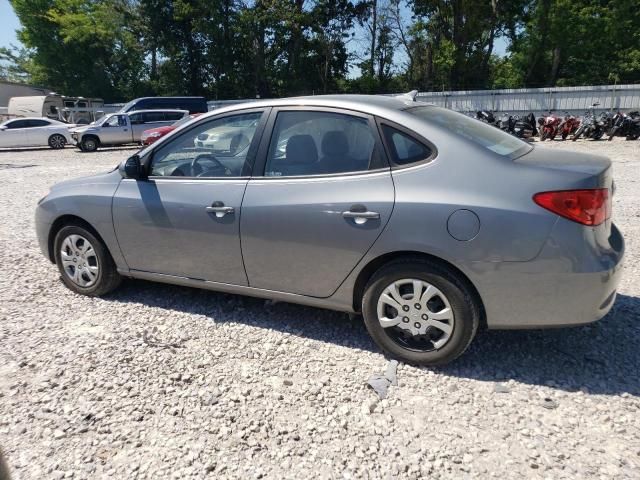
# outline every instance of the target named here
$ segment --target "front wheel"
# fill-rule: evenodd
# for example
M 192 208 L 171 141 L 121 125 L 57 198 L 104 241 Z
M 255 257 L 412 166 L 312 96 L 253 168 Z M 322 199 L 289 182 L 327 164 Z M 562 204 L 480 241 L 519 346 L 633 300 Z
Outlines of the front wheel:
M 582 134 L 584 130 L 583 128 L 580 128 L 573 134 L 572 141 L 576 141 Z
M 56 263 L 61 274 L 62 281 L 70 290 L 84 295 L 93 296 L 103 295 L 113 290 L 119 285 L 121 278 L 111 257 L 104 244 L 87 229 L 78 225 L 64 226 L 57 234 L 54 243 L 54 252 Z
M 362 303 L 362 310 L 367 330 L 378 345 L 392 356 L 409 363 L 420 365 L 438 365 L 451 362 L 464 352 L 474 337 L 479 324 L 479 309 L 470 290 L 454 271 L 447 267 L 418 260 L 393 262 L 381 268 L 371 279 L 366 287 Z
M 64 148 L 66 144 L 66 140 L 64 136 L 60 134 L 54 134 L 49 137 L 48 142 L 49 147 L 53 149 L 60 149 Z
M 83 138 L 80 145 L 82 150 L 86 152 L 93 152 L 97 150 L 99 145 L 98 141 L 95 137 L 92 136 Z

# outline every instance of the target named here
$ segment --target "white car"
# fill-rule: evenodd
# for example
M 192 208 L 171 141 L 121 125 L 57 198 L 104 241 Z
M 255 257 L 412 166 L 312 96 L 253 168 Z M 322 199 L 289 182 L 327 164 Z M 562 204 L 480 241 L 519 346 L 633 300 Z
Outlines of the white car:
M 33 117 L 25 117 L 8 120 L 0 124 L 0 147 L 10 147 L 14 148 L 19 147 L 48 146 L 54 149 L 60 149 L 69 143 L 74 143 L 70 133 L 69 128 L 75 126 L 51 119 L 47 118 Z

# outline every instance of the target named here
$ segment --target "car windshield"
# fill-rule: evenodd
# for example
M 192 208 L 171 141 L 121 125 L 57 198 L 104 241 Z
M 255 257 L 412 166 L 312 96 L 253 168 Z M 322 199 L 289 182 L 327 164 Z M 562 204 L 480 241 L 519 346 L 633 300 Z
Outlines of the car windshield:
M 411 114 L 444 127 L 453 132 L 500 155 L 514 158 L 527 152 L 534 147 L 527 143 L 495 127 L 448 109 L 434 106 L 409 107 L 406 111 Z
M 138 99 L 135 99 L 125 104 L 119 111 L 120 112 L 126 112 L 138 102 Z
M 113 117 L 113 114 L 109 115 L 106 115 L 92 123 L 97 126 L 101 126 L 102 125 L 112 117 Z

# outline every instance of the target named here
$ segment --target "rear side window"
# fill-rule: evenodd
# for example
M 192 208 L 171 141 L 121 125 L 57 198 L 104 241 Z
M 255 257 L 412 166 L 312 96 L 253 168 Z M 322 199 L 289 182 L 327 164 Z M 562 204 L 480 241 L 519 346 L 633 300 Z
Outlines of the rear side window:
M 28 120 L 28 126 L 31 127 L 40 127 L 52 125 L 49 122 L 45 120 Z
M 376 142 L 369 121 L 365 118 L 337 113 L 318 111 L 285 111 L 278 113 L 273 132 L 265 169 L 265 176 L 294 176 L 321 175 L 365 171 L 381 167 L 381 159 L 377 153 Z
M 143 122 L 143 117 L 141 113 L 137 113 L 137 114 L 130 115 L 130 121 L 132 125 L 142 124 Z
M 165 116 L 166 120 L 171 121 L 176 121 L 182 118 L 183 118 L 183 113 L 179 112 L 165 112 Z
M 152 123 L 161 122 L 165 121 L 165 113 L 161 111 L 156 111 L 158 112 L 147 112 L 143 114 L 143 122 L 146 123 Z
M 396 165 L 406 165 L 424 160 L 430 157 L 433 152 L 430 148 L 424 145 L 412 137 L 394 128 L 387 125 L 382 125 L 383 132 L 393 160 Z

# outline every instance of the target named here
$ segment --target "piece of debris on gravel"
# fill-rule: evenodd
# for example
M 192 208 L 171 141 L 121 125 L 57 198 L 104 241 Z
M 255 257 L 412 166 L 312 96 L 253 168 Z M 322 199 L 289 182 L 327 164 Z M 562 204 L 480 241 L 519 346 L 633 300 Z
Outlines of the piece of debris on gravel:
M 345 314 L 288 304 L 140 281 L 125 281 L 117 291 L 103 298 L 80 297 L 63 287 L 56 268 L 42 256 L 35 237 L 33 217 L 35 205 L 53 183 L 110 169 L 137 150 L 107 148 L 91 154 L 72 149 L 0 150 L 0 181 L 0 443 L 14 480 L 65 478 L 81 479 L 262 478 L 464 478 L 639 479 L 640 471 L 640 142 L 612 141 L 545 142 L 549 148 L 574 149 L 607 155 L 613 160 L 617 188 L 613 197 L 613 218 L 625 235 L 627 247 L 622 283 L 613 311 L 600 322 L 577 328 L 540 331 L 481 331 L 465 355 L 451 365 L 434 369 L 397 365 L 397 383 L 382 400 L 365 384 L 372 372 L 385 372 L 389 362 L 372 343 L 360 318 L 349 320 Z M 497 384 L 506 387 L 509 393 L 496 393 Z

